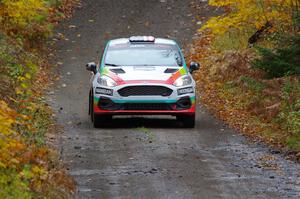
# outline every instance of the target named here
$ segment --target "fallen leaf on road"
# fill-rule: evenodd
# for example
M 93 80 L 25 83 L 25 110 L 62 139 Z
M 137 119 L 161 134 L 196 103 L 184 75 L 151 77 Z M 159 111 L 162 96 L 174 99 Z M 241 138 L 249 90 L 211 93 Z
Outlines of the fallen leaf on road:
M 150 22 L 148 21 L 147 20 L 144 24 L 145 27 L 149 27 L 150 26 Z

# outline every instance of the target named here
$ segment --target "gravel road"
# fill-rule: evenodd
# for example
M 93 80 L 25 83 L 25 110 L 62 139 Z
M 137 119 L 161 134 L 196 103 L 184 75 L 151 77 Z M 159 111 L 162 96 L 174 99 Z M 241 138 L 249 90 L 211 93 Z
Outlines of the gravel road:
M 105 44 L 108 39 L 138 35 L 150 35 L 174 38 L 183 46 L 188 46 L 200 25 L 199 18 L 194 17 L 195 11 L 191 8 L 189 0 L 83 0 L 82 8 L 77 9 L 73 18 L 63 23 L 57 28 L 56 45 L 56 58 L 50 60 L 57 64 L 61 78 L 56 84 L 52 91 L 51 102 L 53 108 L 56 112 L 58 122 L 63 125 L 65 130 L 60 140 L 61 154 L 67 168 L 78 184 L 78 193 L 75 198 L 148 198 L 166 198 L 170 199 L 209 198 L 300 198 L 300 169 L 299 165 L 284 159 L 278 152 L 261 145 L 250 143 L 244 138 L 212 117 L 199 104 L 197 118 L 197 124 L 195 129 L 183 129 L 173 118 L 165 117 L 146 117 L 116 118 L 111 128 L 99 129 L 93 128 L 88 115 L 88 95 L 90 73 L 85 70 L 85 63 L 98 60 Z M 206 2 L 197 0 L 200 6 L 199 17 L 210 17 L 215 11 L 206 6 Z

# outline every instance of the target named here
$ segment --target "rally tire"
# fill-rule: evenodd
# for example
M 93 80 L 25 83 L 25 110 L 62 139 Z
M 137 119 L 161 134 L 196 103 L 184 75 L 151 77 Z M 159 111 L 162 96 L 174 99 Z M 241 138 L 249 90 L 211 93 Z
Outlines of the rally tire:
M 183 126 L 183 128 L 194 128 L 195 126 L 195 114 L 191 115 L 185 115 L 177 116 L 177 120 L 181 122 Z
M 112 118 L 112 116 L 108 115 L 99 115 L 94 113 L 94 109 L 93 105 L 94 105 L 93 95 L 90 94 L 89 107 L 91 119 L 92 122 L 94 127 L 97 128 L 103 127 L 107 127 L 109 124 Z
M 94 107 L 93 106 L 94 102 L 92 92 L 91 92 L 89 96 L 89 113 L 92 123 L 94 120 Z
M 91 90 L 89 93 L 89 105 L 88 109 L 89 107 L 88 111 L 88 115 L 91 115 L 92 106 L 91 99 Z

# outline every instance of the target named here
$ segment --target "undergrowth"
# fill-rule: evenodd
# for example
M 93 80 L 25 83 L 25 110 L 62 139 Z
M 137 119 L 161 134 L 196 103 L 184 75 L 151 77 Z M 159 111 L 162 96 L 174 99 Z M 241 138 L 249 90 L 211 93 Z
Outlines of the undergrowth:
M 263 141 L 274 147 L 293 155 L 300 160 L 300 105 L 299 48 L 300 13 L 298 0 L 286 1 L 262 1 L 258 2 L 254 0 L 240 1 L 232 1 L 210 0 L 209 5 L 223 7 L 224 13 L 220 16 L 213 17 L 200 29 L 199 36 L 194 42 L 192 51 L 188 56 L 189 60 L 199 61 L 202 66 L 201 70 L 195 74 L 200 93 L 202 103 L 208 107 L 217 116 L 234 128 L 257 141 Z
M 54 129 L 51 110 L 45 102 L 43 96 L 43 92 L 49 82 L 49 73 L 50 69 L 43 54 L 47 39 L 52 33 L 52 24 L 63 17 L 63 13 L 70 13 L 70 10 L 72 1 L 64 0 L 19 0 L 15 1 L 3 0 L 0 4 L 0 23 L 1 27 L 0 36 L 0 123 L 0 198 L 69 198 L 74 191 L 74 182 L 66 173 L 62 167 L 56 152 L 48 147 L 45 135 Z
M 240 51 L 233 50 L 221 52 L 212 48 L 210 41 L 212 39 L 210 34 L 203 32 L 201 37 L 194 43 L 196 51 L 188 56 L 190 60 L 198 60 L 202 66 L 200 72 L 195 74 L 202 103 L 215 113 L 217 117 L 223 120 L 234 128 L 258 141 L 263 141 L 290 154 L 291 153 L 295 155 L 299 158 L 300 146 L 300 108 L 299 103 L 300 101 L 299 76 L 287 76 L 279 78 L 269 79 L 265 79 L 265 73 L 252 67 L 252 60 L 259 58 L 254 49 L 238 50 Z

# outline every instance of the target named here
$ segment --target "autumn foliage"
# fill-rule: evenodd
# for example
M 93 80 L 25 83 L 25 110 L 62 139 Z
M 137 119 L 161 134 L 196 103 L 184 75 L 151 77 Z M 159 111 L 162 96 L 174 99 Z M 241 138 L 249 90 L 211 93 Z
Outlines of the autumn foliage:
M 48 75 L 49 69 L 43 56 L 43 49 L 46 40 L 52 32 L 52 24 L 60 18 L 57 16 L 63 16 L 64 6 L 69 6 L 70 1 L 64 0 L 60 1 L 40 0 L 2 0 L 0 3 L 0 52 L 0 123 L 0 198 L 68 198 L 74 189 L 74 184 L 61 167 L 56 152 L 47 146 L 45 136 L 53 127 L 53 123 L 51 119 L 52 112 L 45 102 L 43 96 L 43 92 L 49 82 Z
M 210 19 L 206 25 L 204 25 L 202 29 L 211 29 L 213 33 L 217 35 L 225 33 L 232 30 L 233 28 L 237 30 L 242 34 L 251 34 L 251 29 L 259 29 L 263 26 L 269 21 L 276 30 L 272 31 L 284 31 L 285 28 L 291 28 L 293 25 L 293 16 L 297 10 L 299 5 L 297 0 L 288 0 L 290 1 L 282 0 L 242 0 L 238 1 L 228 0 L 210 0 L 209 4 L 213 6 L 220 6 L 224 7 L 225 12 L 225 16 L 218 16 Z
M 216 7 L 220 7 L 223 14 L 212 18 L 200 29 L 200 36 L 195 42 L 189 56 L 190 60 L 198 60 L 202 65 L 200 72 L 195 74 L 199 88 L 202 102 L 217 116 L 233 127 L 256 140 L 265 142 L 288 153 L 292 153 L 300 158 L 300 85 L 298 72 L 300 52 L 298 43 L 299 33 L 299 27 L 296 22 L 300 9 L 298 0 L 285 1 L 281 0 L 243 0 L 239 1 L 223 0 L 210 0 L 209 5 Z M 288 55 L 284 56 L 287 51 Z

